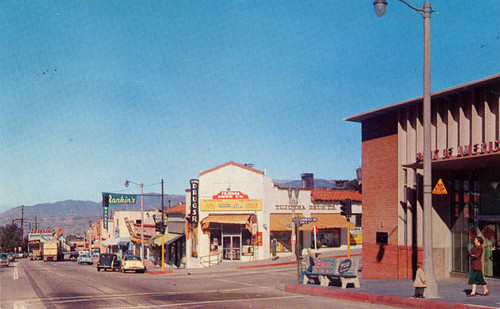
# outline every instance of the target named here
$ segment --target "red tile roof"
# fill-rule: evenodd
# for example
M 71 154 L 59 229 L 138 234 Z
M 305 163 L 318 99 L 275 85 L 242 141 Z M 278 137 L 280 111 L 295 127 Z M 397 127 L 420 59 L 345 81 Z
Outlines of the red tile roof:
M 311 201 L 339 201 L 347 199 L 351 199 L 352 201 L 361 202 L 362 200 L 362 195 L 358 191 L 350 190 L 311 190 Z
M 166 211 L 165 212 L 165 213 L 176 214 L 186 214 L 186 205 L 185 203 L 174 207 Z

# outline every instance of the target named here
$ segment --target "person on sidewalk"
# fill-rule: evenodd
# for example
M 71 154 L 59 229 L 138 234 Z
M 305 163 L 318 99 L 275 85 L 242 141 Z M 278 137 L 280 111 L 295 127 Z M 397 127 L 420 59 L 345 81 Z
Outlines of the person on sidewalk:
M 272 260 L 276 260 L 278 258 L 277 255 L 277 240 L 275 239 L 273 239 L 271 243 L 272 259 Z
M 481 257 L 483 253 L 483 249 L 482 245 L 484 241 L 483 238 L 478 236 L 474 238 L 474 243 L 475 247 L 474 247 L 469 254 L 471 258 L 471 269 L 468 282 L 469 285 L 472 285 L 472 289 L 471 293 L 466 296 L 468 297 L 472 297 L 476 296 L 476 287 L 478 284 L 483 286 L 483 294 L 479 295 L 484 296 L 490 295 L 482 272 L 482 268 Z
M 307 272 L 312 272 L 315 265 L 315 259 L 312 253 L 311 249 L 307 249 L 306 260 L 305 258 L 306 268 Z
M 424 290 L 426 286 L 426 280 L 422 262 L 417 262 L 417 271 L 415 277 L 415 279 L 413 285 L 415 288 L 414 298 L 425 298 L 424 295 Z

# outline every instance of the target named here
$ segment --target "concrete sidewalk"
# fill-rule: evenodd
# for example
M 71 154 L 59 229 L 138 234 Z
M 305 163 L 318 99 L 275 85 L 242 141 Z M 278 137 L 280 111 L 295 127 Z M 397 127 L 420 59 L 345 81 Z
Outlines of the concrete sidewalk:
M 488 288 L 490 292 L 489 296 L 466 297 L 471 288 L 467 283 L 468 274 L 460 274 L 448 279 L 438 280 L 438 288 L 439 298 L 429 299 L 416 299 L 412 297 L 414 292 L 413 281 L 408 279 L 384 279 L 374 280 L 362 278 L 362 272 L 360 272 L 360 288 L 349 287 L 343 290 L 340 286 L 321 287 L 317 284 L 302 285 L 294 281 L 277 282 L 276 288 L 286 291 L 324 297 L 329 297 L 358 302 L 371 303 L 404 308 L 500 308 L 500 280 L 494 279 L 487 279 Z M 297 262 L 291 262 L 289 257 L 273 260 L 269 259 L 251 262 L 231 262 L 225 261 L 218 265 L 207 268 L 187 269 L 165 268 L 165 273 L 182 274 L 220 273 L 251 270 L 252 269 L 279 267 L 289 269 Z M 159 273 L 160 267 L 150 267 L 147 272 Z M 341 250 L 329 256 L 341 257 L 346 253 Z M 478 287 L 478 293 L 482 293 L 482 287 Z M 353 252 L 353 255 L 358 255 L 358 252 Z
M 306 294 L 316 296 L 329 297 L 353 301 L 378 304 L 392 306 L 400 308 L 500 308 L 500 281 L 494 280 L 487 280 L 488 288 L 490 292 L 489 296 L 466 297 L 466 294 L 470 293 L 470 286 L 467 285 L 467 276 L 458 277 L 438 280 L 438 288 L 439 298 L 428 299 L 416 299 L 412 297 L 414 292 L 413 284 L 412 280 L 406 279 L 398 279 L 376 280 L 360 279 L 360 288 L 351 288 L 343 289 L 339 286 L 334 286 L 322 287 L 316 284 L 301 285 L 294 282 L 282 282 L 278 288 L 291 292 Z M 478 293 L 482 292 L 482 287 L 478 287 Z

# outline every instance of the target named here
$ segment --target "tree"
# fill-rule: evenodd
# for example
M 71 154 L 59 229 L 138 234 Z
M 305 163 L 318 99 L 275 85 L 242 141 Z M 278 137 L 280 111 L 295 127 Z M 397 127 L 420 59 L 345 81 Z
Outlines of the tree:
M 17 248 L 21 246 L 22 242 L 22 237 L 20 228 L 14 223 L 13 223 L 0 227 L 0 245 L 1 251 L 6 252 L 13 252 Z
M 356 179 L 349 181 L 345 183 L 344 188 L 346 190 L 354 190 L 359 192 L 362 193 L 362 189 L 361 184 L 357 181 L 359 180 Z

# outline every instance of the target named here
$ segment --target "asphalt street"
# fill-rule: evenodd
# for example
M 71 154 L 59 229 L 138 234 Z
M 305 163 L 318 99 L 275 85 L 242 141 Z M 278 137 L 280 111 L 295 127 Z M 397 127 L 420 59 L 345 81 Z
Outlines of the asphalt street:
M 143 274 L 111 272 L 97 272 L 93 265 L 79 265 L 75 262 L 66 261 L 60 262 L 46 262 L 23 259 L 16 262 L 8 268 L 0 268 L 0 309 L 15 308 L 126 308 L 284 308 L 369 308 L 373 309 L 390 307 L 292 293 L 277 289 L 276 285 L 283 281 L 292 280 L 296 277 L 296 268 L 292 265 L 262 269 L 207 271 L 201 270 L 176 272 L 168 274 Z

